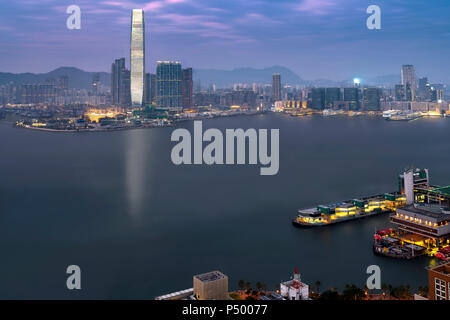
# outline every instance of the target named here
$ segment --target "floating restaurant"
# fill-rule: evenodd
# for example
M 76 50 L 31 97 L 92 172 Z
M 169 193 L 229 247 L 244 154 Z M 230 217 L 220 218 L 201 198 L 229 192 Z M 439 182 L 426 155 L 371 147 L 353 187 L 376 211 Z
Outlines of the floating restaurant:
M 412 199 L 411 195 L 405 194 L 405 182 L 399 184 L 399 191 L 344 201 L 332 204 L 318 206 L 313 208 L 303 209 L 299 209 L 297 217 L 292 220 L 293 225 L 299 227 L 313 227 L 330 225 L 338 223 L 360 219 L 385 213 L 394 212 L 398 208 L 406 205 L 408 200 L 408 195 Z M 420 186 L 428 184 L 428 171 L 425 171 L 425 182 L 424 179 L 424 174 L 408 177 L 406 181 L 406 189 L 410 184 Z
M 348 200 L 332 204 L 324 205 L 320 205 L 315 208 L 303 209 L 298 210 L 298 215 L 293 221 L 293 225 L 300 227 L 311 227 L 331 225 L 337 223 L 355 220 L 377 215 L 384 213 L 392 212 L 396 208 L 406 204 L 406 200 L 405 196 L 399 193 L 388 193 L 380 195 L 372 196 L 358 199 Z

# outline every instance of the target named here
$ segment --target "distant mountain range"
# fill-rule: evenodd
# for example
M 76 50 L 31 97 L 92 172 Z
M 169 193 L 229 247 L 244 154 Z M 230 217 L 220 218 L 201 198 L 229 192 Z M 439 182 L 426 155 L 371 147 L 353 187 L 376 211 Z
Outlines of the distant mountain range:
M 74 67 L 60 67 L 50 72 L 37 74 L 29 73 L 23 73 L 17 74 L 0 72 L 0 85 L 12 82 L 19 84 L 28 84 L 43 83 L 49 79 L 56 79 L 59 77 L 66 75 L 69 77 L 69 88 L 86 89 L 90 89 L 91 87 L 93 77 L 96 72 L 87 72 Z M 100 76 L 100 82 L 106 86 L 110 86 L 110 74 L 105 72 L 98 72 Z
M 380 76 L 368 78 L 364 81 L 364 79 L 363 78 L 364 83 L 367 83 L 368 85 L 387 86 L 391 85 L 400 84 L 401 82 L 401 78 L 400 74 L 393 74 L 395 75 L 390 75 Z
M 295 73 L 287 68 L 279 66 L 274 66 L 262 69 L 248 68 L 236 68 L 232 70 L 202 69 L 194 69 L 194 81 L 200 80 L 202 86 L 208 86 L 214 84 L 220 88 L 229 87 L 236 83 L 245 83 L 249 84 L 254 83 L 271 83 L 273 74 L 281 74 L 282 84 L 297 85 L 302 85 L 307 83 Z
M 193 76 L 196 84 L 199 80 L 203 88 L 215 84 L 218 88 L 229 87 L 236 83 L 271 83 L 273 74 L 280 73 L 283 85 L 304 85 L 320 87 L 335 87 L 351 85 L 352 79 L 340 81 L 334 81 L 325 79 L 321 79 L 309 81 L 303 79 L 288 68 L 280 66 L 275 66 L 261 69 L 251 68 L 238 68 L 231 70 L 203 69 L 194 69 Z M 0 72 L 0 85 L 12 82 L 19 84 L 25 84 L 44 83 L 47 79 L 56 78 L 66 75 L 69 77 L 69 88 L 86 89 L 90 89 L 93 77 L 96 72 L 87 72 L 74 67 L 60 67 L 50 72 L 37 74 L 29 73 L 23 73 L 17 74 Z M 363 79 L 364 84 L 380 86 L 391 86 L 400 82 L 400 75 L 387 75 Z M 98 72 L 100 76 L 100 82 L 105 86 L 110 86 L 110 73 L 104 72 Z

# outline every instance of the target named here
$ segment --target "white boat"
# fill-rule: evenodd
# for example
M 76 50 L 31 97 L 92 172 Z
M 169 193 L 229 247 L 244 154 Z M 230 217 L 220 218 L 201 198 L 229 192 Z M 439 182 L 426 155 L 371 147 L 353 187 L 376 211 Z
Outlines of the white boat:
M 398 110 L 388 110 L 383 112 L 383 117 L 386 118 L 390 118 L 391 116 L 400 114 L 400 111 Z

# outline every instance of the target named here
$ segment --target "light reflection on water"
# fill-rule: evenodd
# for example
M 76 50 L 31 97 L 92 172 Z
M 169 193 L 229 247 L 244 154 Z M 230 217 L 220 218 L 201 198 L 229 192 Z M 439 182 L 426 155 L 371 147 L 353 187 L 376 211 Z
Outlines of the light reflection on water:
M 261 177 L 256 166 L 174 166 L 170 160 L 170 134 L 174 128 L 164 128 L 84 134 L 57 134 L 23 130 L 0 125 L 0 150 L 0 250 L 2 254 L 0 265 L 0 298 L 75 298 L 74 294 L 65 290 L 65 269 L 68 263 L 80 265 L 85 275 L 85 288 L 77 297 L 88 298 L 150 299 L 158 295 L 192 286 L 192 275 L 218 269 L 230 276 L 230 288 L 236 288 L 238 279 L 265 282 L 271 289 L 278 281 L 288 278 L 297 265 L 305 282 L 321 281 L 325 290 L 329 286 L 342 288 L 347 282 L 361 286 L 367 278 L 366 267 L 372 264 L 380 265 L 382 272 L 382 282 L 415 286 L 425 285 L 427 280 L 425 267 L 434 260 L 427 258 L 410 261 L 401 261 L 375 256 L 371 247 L 374 230 L 386 227 L 389 222 L 387 215 L 321 229 L 296 229 L 290 223 L 297 209 L 395 190 L 399 171 L 410 164 L 430 169 L 432 184 L 450 184 L 450 143 L 450 122 L 446 119 L 422 119 L 409 123 L 362 117 L 321 117 L 297 118 L 280 115 L 265 115 L 252 117 L 221 118 L 204 121 L 204 128 L 280 128 L 280 172 L 277 176 Z M 192 121 L 178 125 L 192 130 Z
M 125 168 L 126 190 L 126 195 L 128 202 L 129 213 L 132 217 L 136 218 L 142 215 L 144 198 L 151 193 L 150 184 L 146 183 L 146 180 L 149 175 L 152 168 L 148 158 L 150 147 L 150 142 L 148 138 L 148 133 L 144 130 L 134 130 L 126 132 L 126 142 L 124 155 L 125 157 Z

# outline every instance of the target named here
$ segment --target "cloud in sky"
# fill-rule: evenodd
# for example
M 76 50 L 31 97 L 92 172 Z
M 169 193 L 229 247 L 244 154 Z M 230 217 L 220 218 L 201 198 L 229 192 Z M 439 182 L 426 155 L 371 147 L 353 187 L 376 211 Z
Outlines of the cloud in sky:
M 333 1 L 329 0 L 302 0 L 300 4 L 295 7 L 297 11 L 310 13 L 316 15 L 323 15 L 329 13 L 331 9 L 337 5 L 337 3 Z
M 155 1 L 140 2 L 118 1 L 104 1 L 100 3 L 103 5 L 117 7 L 127 9 L 140 8 L 145 11 L 156 12 L 168 6 L 176 4 L 188 3 L 190 0 L 153 0 Z
M 91 70 L 108 70 L 112 60 L 121 56 L 128 57 L 130 11 L 134 8 L 143 8 L 146 12 L 147 40 L 149 68 L 153 68 L 155 60 L 178 59 L 194 67 L 232 68 L 242 66 L 262 67 L 281 64 L 291 68 L 305 78 L 322 78 L 340 79 L 357 72 L 380 74 L 397 72 L 401 63 L 412 63 L 428 71 L 430 78 L 448 78 L 449 62 L 445 54 L 450 48 L 450 2 L 446 0 L 436 0 L 431 3 L 418 0 L 377 0 L 382 10 L 382 31 L 369 31 L 366 27 L 367 16 L 365 9 L 374 1 L 364 0 L 139 0 L 77 0 L 82 16 L 82 30 L 68 31 L 65 26 L 67 6 L 73 4 L 74 0 L 17 0 L 13 2 L 3 1 L 0 5 L 0 34 L 2 41 L 0 48 L 0 71 L 47 71 L 57 63 L 64 65 L 72 65 Z M 30 47 L 40 48 L 34 52 L 30 51 Z

